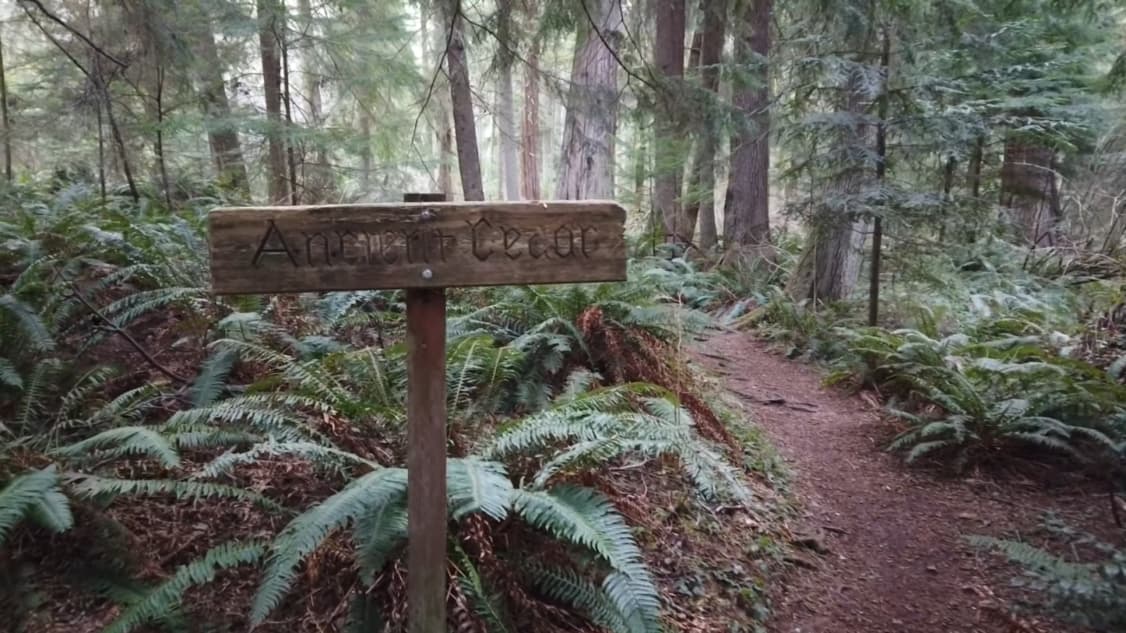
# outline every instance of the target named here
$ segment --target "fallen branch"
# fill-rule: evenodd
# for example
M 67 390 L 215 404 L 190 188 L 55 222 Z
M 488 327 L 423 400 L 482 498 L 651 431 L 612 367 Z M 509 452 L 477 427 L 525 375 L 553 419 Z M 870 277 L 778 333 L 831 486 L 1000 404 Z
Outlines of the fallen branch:
M 100 312 L 80 291 L 75 283 L 59 274 L 58 276 L 67 283 L 74 297 L 97 319 L 101 322 L 111 331 L 119 335 L 144 358 L 147 362 L 161 373 L 175 382 L 186 384 L 190 381 L 172 371 L 157 361 L 142 345 L 120 326 Z

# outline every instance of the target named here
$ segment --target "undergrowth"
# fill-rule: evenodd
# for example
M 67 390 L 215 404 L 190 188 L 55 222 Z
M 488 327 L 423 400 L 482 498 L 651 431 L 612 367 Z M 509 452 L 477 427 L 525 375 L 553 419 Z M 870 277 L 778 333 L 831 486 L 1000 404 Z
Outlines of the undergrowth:
M 0 568 L 0 592 L 17 630 L 43 625 L 45 596 L 77 591 L 97 605 L 116 605 L 104 630 L 121 633 L 148 626 L 177 631 L 197 616 L 186 596 L 221 578 L 255 578 L 242 621 L 210 621 L 213 626 L 264 626 L 311 617 L 289 597 L 323 574 L 343 579 L 336 625 L 353 630 L 401 630 L 405 623 L 404 544 L 406 534 L 405 407 L 406 377 L 402 298 L 395 292 L 337 292 L 318 296 L 217 298 L 209 293 L 203 218 L 217 200 L 201 199 L 173 212 L 146 198 L 138 205 L 113 195 L 103 204 L 90 187 L 72 185 L 56 191 L 15 187 L 4 194 L 11 213 L 0 227 L 0 343 Z M 638 498 L 627 502 L 613 495 L 617 466 L 670 469 L 692 506 L 723 505 L 757 513 L 763 504 L 748 473 L 773 467 L 740 451 L 724 412 L 706 400 L 703 385 L 681 358 L 681 347 L 713 320 L 706 310 L 736 297 L 722 276 L 678 259 L 636 259 L 629 283 L 451 291 L 447 360 L 449 426 L 450 616 L 457 630 L 571 629 L 584 619 L 610 631 L 639 633 L 665 630 L 661 590 L 638 541 Z M 164 554 L 130 550 L 161 535 L 140 533 L 133 512 L 194 517 L 203 531 Z M 46 543 L 68 542 L 81 551 L 94 539 L 105 561 L 80 575 L 62 574 Z M 208 515 L 221 507 L 238 509 L 241 525 L 211 533 Z

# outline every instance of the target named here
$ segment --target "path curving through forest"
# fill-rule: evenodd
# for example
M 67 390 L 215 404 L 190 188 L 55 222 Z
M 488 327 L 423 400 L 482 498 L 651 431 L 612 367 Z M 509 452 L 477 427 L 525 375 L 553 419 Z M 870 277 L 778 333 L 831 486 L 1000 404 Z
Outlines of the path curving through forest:
M 880 420 L 878 404 L 823 385 L 818 368 L 783 358 L 747 333 L 724 333 L 711 338 L 696 356 L 700 363 L 724 377 L 729 390 L 742 399 L 793 472 L 793 494 L 800 508 L 791 531 L 807 551 L 798 550 L 780 591 L 773 591 L 773 617 L 768 629 L 774 633 L 952 633 L 1061 630 L 1032 620 L 1018 621 L 1008 613 L 1005 597 L 1013 570 L 991 556 L 967 546 L 963 537 L 972 534 L 1000 535 L 1034 526 L 1041 511 L 1052 509 L 1098 521 L 1086 492 L 1062 489 L 1047 492 L 1032 481 L 995 482 L 988 478 L 945 479 L 932 472 L 905 467 L 898 458 L 883 451 L 890 433 L 887 423 Z

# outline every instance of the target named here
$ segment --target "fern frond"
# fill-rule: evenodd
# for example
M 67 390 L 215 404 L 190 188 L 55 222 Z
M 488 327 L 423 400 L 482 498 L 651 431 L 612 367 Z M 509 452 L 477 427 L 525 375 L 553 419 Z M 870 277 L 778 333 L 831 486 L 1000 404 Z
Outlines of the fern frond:
M 179 454 L 167 439 L 149 427 L 130 426 L 110 429 L 83 440 L 54 450 L 54 454 L 74 458 L 88 458 L 96 456 L 102 458 L 126 455 L 143 455 L 157 460 L 166 468 L 171 469 L 178 468 L 180 464 Z
M 387 468 L 372 472 L 354 481 L 345 488 L 299 516 L 287 525 L 271 545 L 267 567 L 254 601 L 250 616 L 253 625 L 260 624 L 279 603 L 296 576 L 296 567 L 334 531 L 384 505 L 397 502 L 406 495 L 406 471 L 398 468 Z
M 45 518 L 59 520 L 46 522 L 45 526 L 57 532 L 65 531 L 71 525 L 69 506 L 65 497 L 50 495 L 58 492 L 59 477 L 53 466 L 46 469 L 29 472 L 15 477 L 0 493 L 0 546 L 2 546 L 11 530 L 30 514 L 44 504 L 42 511 Z
M 204 482 L 171 480 L 165 479 L 146 479 L 140 480 L 103 477 L 87 474 L 71 473 L 66 478 L 67 487 L 76 497 L 107 502 L 121 496 L 138 495 L 144 496 L 159 495 L 169 495 L 178 499 L 189 500 L 220 498 L 248 501 L 266 509 L 282 510 L 281 506 L 266 497 L 238 487 Z
M 0 384 L 6 385 L 14 388 L 21 391 L 23 387 L 23 378 L 14 363 L 7 358 L 0 357 Z
M 512 484 L 508 478 L 504 465 L 500 463 L 467 458 L 447 460 L 447 492 L 451 515 L 454 521 L 476 512 L 483 512 L 491 518 L 499 521 L 504 519 L 507 515 L 511 501 Z
M 184 595 L 189 589 L 213 581 L 217 572 L 241 566 L 257 564 L 265 554 L 266 546 L 263 542 L 228 542 L 211 549 L 198 559 L 178 568 L 172 576 L 145 594 L 141 600 L 128 606 L 121 615 L 104 629 L 102 633 L 127 633 L 149 622 L 163 619 L 179 610 Z
M 600 556 L 618 573 L 608 576 L 603 586 L 613 603 L 623 611 L 627 625 L 631 631 L 659 631 L 660 598 L 627 524 L 606 498 L 595 490 L 566 486 L 561 486 L 547 492 L 520 490 L 513 491 L 513 509 L 529 524 L 546 531 L 558 538 L 588 548 Z
M 475 612 L 485 624 L 488 633 L 508 633 L 509 629 L 507 623 L 509 619 L 502 609 L 502 596 L 498 593 L 490 590 L 477 568 L 461 548 L 457 546 L 455 550 L 456 567 L 458 572 L 457 579 L 460 587 L 472 603 Z
M 407 540 L 407 508 L 405 498 L 395 501 L 385 503 L 363 514 L 356 522 L 353 532 L 353 538 L 356 544 L 356 556 L 362 580 L 368 585 L 372 584 L 376 575 L 380 572 L 390 559 L 391 555 L 398 546 Z
M 221 394 L 230 373 L 238 359 L 238 355 L 236 351 L 228 349 L 219 349 L 202 363 L 199 374 L 193 383 L 189 392 L 192 406 L 197 408 L 213 404 Z
M 614 633 L 634 633 L 626 622 L 626 614 L 620 613 L 605 591 L 572 571 L 567 569 L 532 564 L 527 566 L 533 584 L 549 598 L 563 604 L 569 605 L 588 616 L 592 622 Z
M 340 468 L 345 464 L 363 465 L 378 470 L 381 465 L 358 455 L 332 447 L 305 441 L 297 441 L 281 442 L 270 440 L 258 444 L 243 452 L 228 451 L 217 457 L 193 475 L 194 478 L 213 479 L 227 474 L 239 466 L 255 462 L 265 456 L 281 456 L 286 455 L 307 459 L 316 463 L 327 464 Z

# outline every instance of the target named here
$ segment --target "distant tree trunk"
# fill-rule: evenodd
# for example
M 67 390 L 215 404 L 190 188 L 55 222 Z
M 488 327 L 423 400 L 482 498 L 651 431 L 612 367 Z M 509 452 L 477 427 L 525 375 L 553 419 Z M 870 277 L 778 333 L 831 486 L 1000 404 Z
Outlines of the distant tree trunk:
M 787 290 L 795 299 L 808 299 L 818 302 L 833 301 L 848 298 L 858 283 L 866 226 L 855 206 L 857 197 L 868 177 L 863 160 L 856 159 L 859 147 L 870 147 L 870 129 L 863 121 L 865 109 L 863 87 L 858 77 L 851 76 L 841 88 L 838 112 L 849 119 L 848 124 L 842 123 L 832 142 L 834 155 L 839 157 L 840 165 L 825 186 L 814 206 L 806 245 Z
M 976 201 L 980 196 L 981 178 L 984 155 L 984 147 L 985 141 L 984 136 L 979 135 L 976 140 L 974 148 L 969 165 L 969 179 L 971 195 Z
M 289 48 L 286 34 L 283 30 L 278 33 L 281 45 L 282 75 L 282 91 L 285 121 L 285 128 L 287 132 L 293 129 L 293 123 L 290 63 Z M 288 172 L 289 196 L 290 205 L 299 205 L 302 191 L 298 184 L 297 175 L 297 161 L 293 141 L 289 140 L 286 144 L 286 156 Z M 282 19 L 282 29 L 286 23 Z
M 656 159 L 656 167 L 653 198 L 656 211 L 662 217 L 667 241 L 678 244 L 690 243 L 691 231 L 680 199 L 683 158 L 683 115 L 680 97 L 681 89 L 680 83 L 684 74 L 684 43 L 686 23 L 685 0 L 657 0 L 656 15 L 656 37 L 653 60 L 664 81 L 659 95 L 660 113 L 654 129 L 655 133 L 654 151 Z
M 699 224 L 698 246 L 705 251 L 714 247 L 717 241 L 717 229 L 715 215 L 715 161 L 718 144 L 719 125 L 710 107 L 704 114 L 690 176 L 689 194 L 691 202 L 686 210 L 690 240 L 695 226 Z M 699 70 L 703 89 L 718 97 L 721 57 L 724 43 L 727 8 L 727 0 L 703 0 L 701 4 L 702 24 L 698 45 L 694 43 L 694 54 L 698 54 Z
M 886 175 L 887 161 L 887 120 L 889 112 L 890 53 L 891 45 L 889 32 L 884 28 L 881 57 L 882 87 L 878 104 L 878 120 L 876 134 L 876 180 L 882 185 Z M 878 323 L 883 228 L 881 213 L 876 213 L 873 222 L 873 235 L 870 267 L 869 286 L 868 326 L 875 327 Z M 953 157 L 947 161 L 947 196 L 949 192 L 949 183 L 952 179 L 953 169 Z
M 769 102 L 769 55 L 772 0 L 751 0 L 739 22 L 740 30 L 736 37 L 736 55 L 740 63 L 752 65 L 754 71 L 744 75 L 747 79 L 736 84 L 734 102 L 745 117 L 733 142 L 727 194 L 725 198 L 724 233 L 725 247 L 729 252 L 744 251 L 749 247 L 763 248 L 769 242 L 769 154 L 770 148 L 769 131 L 770 125 Z
M 540 105 L 539 64 L 542 44 L 538 38 L 533 44 L 524 68 L 523 83 L 523 94 L 524 98 L 521 131 L 521 152 L 520 157 L 521 179 L 521 188 L 524 199 L 537 200 L 541 198 L 540 165 L 541 156 L 540 135 Z
M 464 37 L 464 21 L 461 15 L 460 0 L 447 0 L 447 21 L 450 25 L 450 37 L 446 57 L 450 86 L 454 125 L 456 137 L 459 170 L 461 177 L 464 199 L 468 201 L 484 201 L 484 194 L 479 155 L 469 72 Z
M 370 195 L 371 191 L 371 179 L 373 164 L 373 156 L 371 147 L 373 142 L 372 135 L 371 115 L 368 112 L 366 104 L 358 104 L 359 110 L 360 127 L 363 144 L 360 151 L 361 159 L 361 189 L 365 197 Z
M 282 7 L 277 0 L 256 0 L 258 19 L 258 31 L 268 125 L 267 130 L 268 158 L 268 195 L 270 203 L 280 203 L 286 200 L 289 195 L 285 146 L 283 135 L 282 106 L 282 75 L 279 34 L 284 25 Z
M 1057 225 L 1061 214 L 1054 151 L 1011 133 L 1006 140 L 1001 175 L 1001 205 L 1009 210 L 1009 220 L 1020 237 L 1031 247 L 1054 246 L 1057 241 Z
M 12 183 L 13 177 L 11 127 L 9 115 L 7 86 L 3 55 L 3 42 L 0 40 L 0 124 L 3 128 L 4 158 L 4 168 L 5 178 L 8 184 Z
M 107 198 L 105 148 L 104 130 L 102 106 L 99 100 L 95 105 L 96 109 L 97 140 L 98 152 L 98 169 L 100 200 L 104 205 Z
M 517 200 L 521 199 L 520 184 L 520 170 L 518 160 L 517 132 L 515 124 L 512 68 L 510 63 L 502 65 L 500 69 L 499 119 L 500 135 L 500 145 L 502 160 L 504 188 L 504 196 L 506 200 Z
M 313 130 L 320 130 L 323 124 L 323 100 L 321 92 L 321 76 L 317 60 L 314 55 L 315 45 L 315 23 L 310 0 L 298 0 L 298 7 L 300 22 L 309 35 L 301 50 L 302 89 L 307 102 L 306 125 Z M 311 166 L 308 148 L 301 154 L 301 177 L 303 198 L 306 203 L 324 200 L 333 188 L 332 175 L 327 165 L 329 158 L 325 143 L 315 136 L 311 139 L 313 147 Z
M 237 130 L 231 121 L 231 109 L 211 22 L 207 18 L 200 28 L 195 44 L 196 54 L 199 58 L 197 63 L 192 64 L 196 77 L 201 108 L 204 114 L 210 150 L 218 179 L 224 184 L 245 195 L 249 195 L 249 181 Z
M 437 177 L 438 190 L 446 195 L 447 200 L 454 200 L 452 169 L 455 160 L 453 134 L 451 123 L 450 89 L 447 76 L 443 72 L 438 72 L 431 98 L 432 110 L 430 114 L 439 161 Z M 437 57 L 436 51 L 445 51 L 447 39 L 447 31 L 440 26 L 442 22 L 439 20 L 439 28 L 430 28 L 427 15 L 435 9 L 427 4 L 423 4 L 421 14 L 421 31 L 423 35 L 422 47 L 423 57 L 428 63 Z
M 135 202 L 139 202 L 140 198 L 139 191 L 136 185 L 128 155 L 128 150 L 113 110 L 111 96 L 101 73 L 100 65 L 96 61 L 91 76 L 96 88 L 100 94 L 103 107 L 110 127 L 111 133 L 121 164 L 122 169 L 131 197 Z
M 635 141 L 633 171 L 633 193 L 636 207 L 636 211 L 639 216 L 644 213 L 646 206 L 646 189 L 650 175 L 649 154 L 649 144 L 650 134 L 644 128 L 646 120 L 644 112 L 639 108 L 633 115 L 635 132 L 634 137 Z M 652 230 L 656 228 L 657 222 L 651 222 L 647 229 Z
M 156 118 L 156 128 L 154 150 L 158 165 L 159 174 L 167 208 L 172 209 L 171 189 L 164 149 L 164 136 L 163 132 L 164 118 L 164 98 L 163 100 L 165 77 L 165 70 L 162 64 L 158 63 L 156 70 L 154 98 L 154 107 Z
M 618 103 L 618 65 L 614 58 L 624 34 L 620 0 L 589 0 L 584 3 L 571 73 L 570 87 L 568 92 L 556 199 L 608 199 L 614 197 L 613 158 L 613 139 L 616 131 Z

